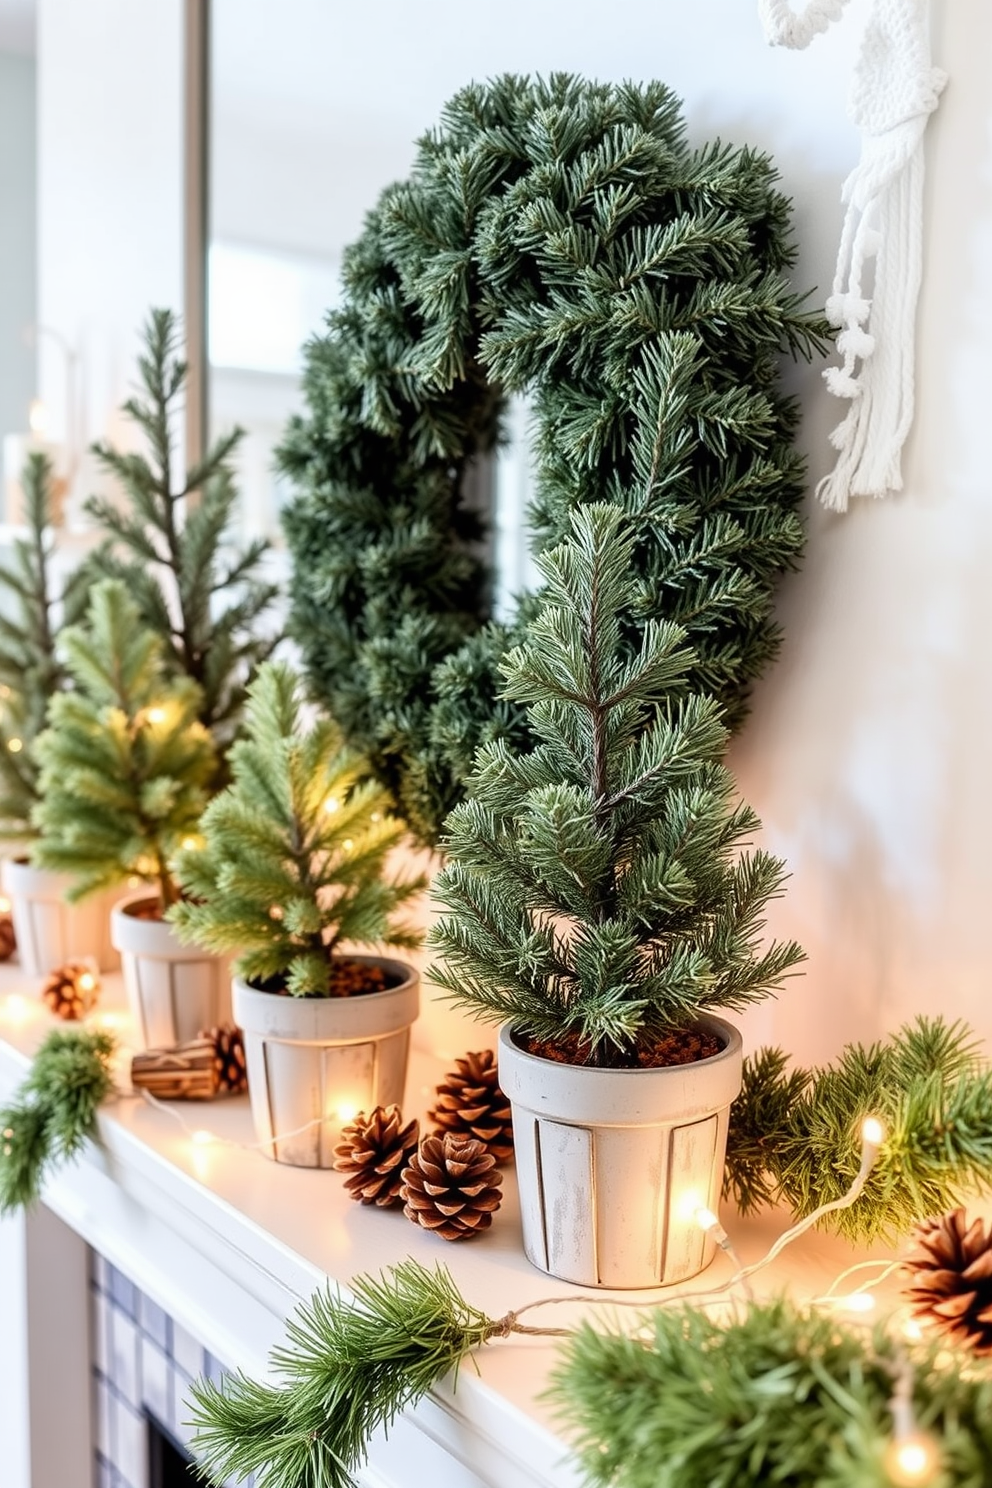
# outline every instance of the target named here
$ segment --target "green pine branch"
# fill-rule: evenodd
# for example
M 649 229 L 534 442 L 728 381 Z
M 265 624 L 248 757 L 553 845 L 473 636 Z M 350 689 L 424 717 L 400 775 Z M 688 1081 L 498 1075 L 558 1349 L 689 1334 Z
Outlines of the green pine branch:
M 834 1064 L 821 1068 L 790 1071 L 782 1050 L 766 1050 L 745 1061 L 743 1091 L 732 1107 L 726 1166 L 726 1190 L 744 1214 L 770 1204 L 787 1204 L 799 1219 L 844 1194 L 857 1173 L 861 1154 L 861 1124 L 866 1115 L 878 1116 L 888 1133 L 861 1197 L 854 1206 L 831 1215 L 826 1223 L 854 1241 L 905 1234 L 918 1222 L 959 1206 L 969 1195 L 992 1188 L 992 1070 L 980 1056 L 971 1031 L 962 1024 L 921 1017 L 880 1045 L 849 1045 Z
M 193 1386 L 194 1452 L 201 1467 L 219 1481 L 256 1472 L 267 1488 L 354 1488 L 354 1474 L 366 1459 L 369 1439 L 378 1426 L 388 1426 L 446 1375 L 456 1376 L 461 1361 L 499 1331 L 500 1325 L 466 1302 L 443 1266 L 430 1270 L 408 1259 L 378 1277 L 358 1276 L 351 1284 L 354 1301 L 330 1291 L 316 1293 L 288 1322 L 288 1344 L 272 1353 L 272 1367 L 281 1384 L 261 1385 L 238 1373 L 219 1385 L 202 1379 Z
M 278 641 L 267 622 L 277 588 L 259 576 L 268 546 L 259 540 L 237 548 L 232 539 L 238 500 L 230 459 L 243 433 L 237 429 L 217 440 L 201 461 L 179 476 L 175 469 L 175 422 L 186 385 L 187 367 L 180 354 L 180 326 L 170 311 L 153 309 L 144 332 L 145 349 L 139 360 L 141 391 L 124 405 L 124 411 L 144 433 L 149 453 L 122 453 L 103 443 L 94 451 L 123 488 L 130 504 L 123 510 L 107 499 L 91 498 L 85 507 L 109 539 L 87 562 L 88 572 L 124 582 L 140 607 L 142 619 L 161 637 L 170 671 L 193 681 L 200 690 L 200 718 L 225 752 L 238 729 L 247 682 Z
M 44 725 L 49 699 L 64 688 L 67 678 L 56 647 L 60 624 L 70 624 L 79 619 L 87 590 L 81 574 L 72 574 L 59 591 L 52 572 L 52 520 L 53 476 L 51 462 L 42 454 L 30 454 L 22 474 L 27 538 L 15 538 L 11 558 L 0 565 L 0 596 L 5 602 L 5 613 L 0 616 L 0 838 L 23 839 L 32 835 L 31 815 L 38 798 L 38 767 L 31 747 Z
M 304 700 L 293 672 L 283 664 L 265 663 L 249 689 L 245 736 L 230 751 L 232 782 L 208 807 L 201 822 L 202 843 L 179 854 L 176 867 L 185 897 L 169 915 L 181 939 L 195 942 L 213 951 L 236 951 L 239 975 L 261 983 L 281 977 L 294 995 L 327 995 L 331 983 L 331 955 L 345 942 L 413 947 L 420 936 L 395 916 L 425 887 L 423 878 L 386 874 L 386 857 L 404 835 L 403 824 L 389 814 L 387 793 L 369 777 L 367 763 L 355 752 L 344 748 L 336 725 L 322 716 L 306 728 Z
M 703 1010 L 739 1009 L 777 989 L 803 954 L 792 942 L 760 949 L 763 911 L 783 882 L 783 864 L 766 853 L 740 851 L 759 825 L 752 811 L 736 803 L 733 779 L 719 762 L 726 737 L 713 699 L 683 695 L 692 658 L 679 627 L 650 619 L 643 627 L 638 650 L 625 644 L 629 620 L 641 596 L 632 563 L 634 534 L 619 509 L 599 505 L 575 514 L 569 539 L 541 558 L 542 602 L 522 641 L 502 662 L 506 696 L 525 708 L 535 748 L 519 755 L 500 740 L 480 750 L 466 801 L 450 814 L 444 844 L 447 861 L 434 883 L 434 896 L 446 909 L 429 940 L 442 958 L 431 974 L 457 1004 L 493 1021 L 511 1020 L 522 1033 L 553 1043 L 573 1034 L 585 1059 L 597 1063 L 628 1063 L 672 1029 L 691 1024 Z
M 39 835 L 31 857 L 40 866 L 70 873 L 75 881 L 69 897 L 73 899 L 138 878 L 155 884 L 162 908 L 174 903 L 177 893 L 170 863 L 184 841 L 197 832 L 218 760 L 211 736 L 198 718 L 202 694 L 189 677 L 169 677 L 159 636 L 141 624 L 140 612 L 119 580 L 101 580 L 94 586 L 85 625 L 68 628 L 61 634 L 61 653 L 75 689 L 57 696 L 50 706 L 48 727 L 35 742 L 40 796 L 31 818 Z
M 765 1488 L 772 1483 L 797 1488 L 893 1488 L 885 1458 L 893 1439 L 892 1402 L 897 1380 L 908 1364 L 902 1345 L 878 1328 L 873 1335 L 839 1322 L 835 1314 L 808 1310 L 781 1299 L 752 1303 L 729 1323 L 688 1305 L 654 1310 L 637 1336 L 582 1325 L 564 1345 L 548 1394 L 578 1455 L 583 1482 L 591 1488 Z M 992 1378 L 949 1356 L 938 1358 L 937 1344 L 912 1356 L 912 1403 L 918 1427 L 932 1437 L 940 1456 L 939 1469 L 930 1480 L 944 1488 L 983 1488 L 992 1456 Z
M 96 1136 L 96 1114 L 113 1087 L 110 1063 L 115 1047 L 113 1036 L 106 1031 L 84 1029 L 78 1030 L 55 1030 L 47 1035 L 12 1103 L 0 1110 L 0 1217 L 37 1201 L 46 1178 L 57 1168 L 73 1159 L 87 1139 Z

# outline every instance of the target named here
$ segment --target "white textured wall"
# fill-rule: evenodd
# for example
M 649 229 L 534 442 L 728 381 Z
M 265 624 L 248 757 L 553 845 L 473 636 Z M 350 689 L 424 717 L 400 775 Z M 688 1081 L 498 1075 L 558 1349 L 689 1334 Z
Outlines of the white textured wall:
M 992 320 L 992 10 L 986 0 L 934 0 L 935 58 L 952 77 L 928 138 L 927 264 L 918 342 L 919 416 L 905 460 L 906 491 L 838 518 L 810 508 L 807 563 L 783 588 L 784 656 L 756 693 L 753 719 L 731 754 L 744 792 L 766 821 L 766 843 L 789 858 L 793 879 L 774 915 L 776 929 L 805 942 L 810 966 L 779 1003 L 752 1014 L 751 1035 L 781 1037 L 803 1058 L 827 1057 L 849 1036 L 871 1036 L 916 1011 L 932 1009 L 968 1018 L 992 1036 L 992 959 L 986 939 L 992 893 L 987 622 L 991 608 L 992 498 L 984 445 L 991 402 L 987 349 Z M 519 0 L 469 9 L 454 0 L 380 0 L 374 7 L 332 6 L 317 0 L 237 0 L 229 76 L 243 91 L 227 105 L 251 139 L 260 131 L 248 94 L 260 79 L 276 118 L 254 158 L 258 191 L 273 173 L 280 193 L 267 241 L 315 250 L 332 234 L 347 242 L 384 182 L 407 167 L 410 138 L 432 121 L 442 100 L 466 79 L 505 70 L 571 69 L 606 78 L 660 76 L 684 95 L 692 135 L 748 140 L 774 151 L 795 204 L 802 249 L 797 281 L 827 291 L 840 223 L 839 184 L 856 158 L 856 138 L 843 110 L 848 76 L 867 5 L 853 0 L 844 23 L 802 55 L 768 50 L 750 0 L 616 0 L 612 3 Z M 86 359 L 88 432 L 108 429 L 133 356 L 133 329 L 150 302 L 179 303 L 178 0 L 41 0 L 41 297 L 44 316 L 79 338 Z M 792 376 L 806 409 L 805 437 L 814 481 L 827 467 L 826 432 L 839 417 L 814 368 Z M 295 22 L 309 29 L 294 47 L 288 89 L 264 66 Z M 217 195 L 225 232 L 248 236 L 232 200 Z

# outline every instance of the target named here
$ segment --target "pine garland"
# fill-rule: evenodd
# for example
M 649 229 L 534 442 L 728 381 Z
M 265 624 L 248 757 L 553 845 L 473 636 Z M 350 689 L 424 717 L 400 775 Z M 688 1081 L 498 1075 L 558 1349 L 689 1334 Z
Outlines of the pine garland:
M 799 1219 L 845 1192 L 858 1169 L 861 1148 L 860 1125 L 866 1114 L 879 1116 L 887 1135 L 861 1197 L 854 1206 L 830 1216 L 829 1223 L 850 1239 L 866 1241 L 908 1233 L 919 1221 L 957 1207 L 970 1194 L 992 1189 L 992 1068 L 980 1058 L 973 1034 L 965 1025 L 920 1017 L 881 1045 L 849 1045 L 834 1064 L 823 1068 L 788 1071 L 785 1052 L 771 1048 L 745 1061 L 743 1091 L 732 1107 L 726 1164 L 726 1190 L 744 1214 L 769 1204 L 788 1204 Z
M 806 1311 L 782 1299 L 749 1305 L 742 1317 L 726 1325 L 691 1307 L 657 1310 L 650 1316 L 650 1341 L 584 1326 L 566 1344 L 552 1380 L 552 1399 L 578 1452 L 586 1485 L 603 1488 L 766 1488 L 769 1483 L 808 1488 L 893 1488 L 884 1460 L 893 1434 L 891 1407 L 895 1383 L 903 1364 L 900 1346 L 878 1329 L 873 1338 L 839 1322 L 835 1315 Z M 934 1438 L 943 1468 L 932 1481 L 941 1488 L 985 1488 L 992 1455 L 992 1377 L 974 1377 L 963 1363 L 935 1359 L 936 1347 L 915 1357 L 912 1394 L 917 1423 Z
M 216 1481 L 239 1480 L 254 1472 L 263 1488 L 353 1488 L 355 1471 L 365 1460 L 370 1436 L 380 1426 L 388 1427 L 403 1409 L 419 1400 L 446 1374 L 456 1377 L 461 1360 L 492 1337 L 507 1331 L 505 1321 L 495 1321 L 463 1300 L 446 1268 L 428 1269 L 407 1259 L 377 1278 L 361 1275 L 350 1284 L 354 1302 L 330 1291 L 315 1294 L 287 1323 L 288 1345 L 272 1353 L 272 1367 L 283 1384 L 262 1385 L 238 1373 L 219 1385 L 203 1379 L 192 1386 L 194 1438 L 191 1446 L 200 1464 Z
M 163 908 L 178 897 L 169 863 L 185 839 L 196 833 L 217 762 L 212 737 L 198 719 L 201 691 L 189 677 L 168 677 L 160 638 L 142 624 L 138 610 L 120 581 L 101 580 L 93 588 L 86 624 L 64 630 L 60 647 L 76 689 L 57 696 L 50 706 L 48 727 L 36 740 L 40 797 L 31 818 L 39 834 L 31 855 L 37 866 L 70 873 L 75 881 L 68 897 L 72 900 L 137 878 L 154 884 Z
M 804 954 L 793 942 L 759 948 L 763 910 L 783 882 L 783 864 L 767 853 L 738 851 L 760 824 L 747 806 L 736 804 L 735 782 L 720 762 L 726 738 L 715 700 L 683 695 L 692 661 L 679 626 L 649 620 L 632 651 L 623 644 L 624 631 L 643 598 L 644 586 L 633 577 L 631 524 L 617 507 L 593 505 L 573 514 L 570 538 L 539 559 L 544 601 L 523 642 L 501 662 L 508 697 L 525 707 L 536 747 L 518 756 L 502 741 L 481 749 L 466 801 L 449 816 L 444 844 L 447 861 L 433 884 L 433 897 L 446 908 L 429 939 L 442 958 L 431 974 L 457 1004 L 494 1023 L 509 1020 L 518 1032 L 560 1047 L 571 1037 L 570 1063 L 633 1064 L 673 1030 L 690 1026 L 703 1010 L 739 1009 L 777 988 Z
M 149 455 L 119 452 L 103 442 L 93 448 L 102 463 L 121 482 L 130 504 L 124 510 L 108 499 L 92 497 L 85 507 L 109 538 L 85 564 L 89 573 L 122 581 L 139 606 L 143 621 L 161 638 L 171 672 L 191 679 L 200 690 L 199 716 L 224 752 L 237 732 L 248 679 L 273 648 L 276 638 L 265 633 L 264 619 L 279 589 L 258 576 L 268 547 L 262 539 L 237 548 L 231 539 L 238 499 L 230 458 L 244 433 L 239 428 L 219 439 L 177 485 L 174 473 L 175 424 L 187 376 L 187 366 L 180 356 L 180 327 L 169 310 L 154 309 L 144 329 L 145 350 L 139 361 L 141 394 L 126 401 L 123 410 L 147 438 Z
M 200 826 L 202 841 L 178 854 L 175 866 L 185 897 L 169 914 L 180 938 L 216 952 L 237 952 L 236 972 L 257 984 L 278 978 L 292 995 L 327 996 L 332 981 L 331 956 L 342 942 L 415 947 L 421 935 L 394 917 L 425 887 L 422 876 L 385 875 L 386 857 L 404 835 L 403 824 L 388 814 L 386 792 L 369 777 L 367 762 L 343 746 L 337 725 L 323 716 L 304 729 L 304 700 L 296 678 L 285 664 L 269 662 L 260 669 L 248 692 L 246 735 L 230 750 L 231 783 L 207 808 Z
M 772 602 L 776 583 L 802 552 L 803 465 L 792 444 L 798 412 L 777 385 L 780 352 L 809 357 L 824 345 L 827 323 L 806 311 L 785 277 L 794 260 L 789 207 L 767 156 L 718 144 L 690 149 L 676 97 L 660 83 L 602 85 L 559 74 L 544 80 L 507 76 L 462 90 L 443 110 L 440 127 L 421 140 L 411 178 L 387 190 L 344 260 L 344 303 L 308 350 L 305 390 L 310 412 L 290 427 L 280 458 L 301 491 L 284 516 L 294 563 L 292 623 L 314 690 L 341 723 L 349 742 L 367 754 L 417 836 L 433 845 L 481 742 L 524 738 L 520 709 L 495 704 L 498 658 L 521 632 L 489 626 L 478 517 L 461 501 L 466 470 L 498 444 L 505 396 L 527 391 L 535 408 L 538 487 L 532 523 L 538 547 L 561 540 L 577 505 L 613 501 L 637 520 L 634 566 L 645 582 L 647 614 L 684 625 L 694 651 L 688 685 L 719 698 L 733 727 L 744 717 L 748 689 L 778 649 Z
M 109 1065 L 116 1045 L 113 1036 L 104 1030 L 54 1030 L 44 1040 L 14 1101 L 0 1111 L 0 1216 L 38 1201 L 43 1183 L 53 1170 L 73 1159 L 87 1139 L 96 1136 L 96 1113 L 114 1085 Z
M 46 455 L 30 454 L 22 475 L 27 537 L 14 539 L 12 559 L 0 563 L 0 593 L 5 601 L 0 616 L 0 838 L 24 839 L 32 834 L 31 814 L 38 797 L 38 767 L 31 747 L 43 727 L 49 699 L 65 686 L 66 678 L 56 647 L 59 626 L 79 620 L 86 595 L 85 577 L 76 570 L 57 593 L 51 570 L 52 466 Z

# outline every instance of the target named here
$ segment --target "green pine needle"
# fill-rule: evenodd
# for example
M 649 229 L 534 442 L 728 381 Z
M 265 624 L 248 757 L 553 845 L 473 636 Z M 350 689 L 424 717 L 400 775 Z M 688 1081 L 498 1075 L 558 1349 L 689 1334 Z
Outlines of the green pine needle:
M 376 1277 L 360 1276 L 352 1283 L 353 1301 L 332 1292 L 318 1293 L 298 1310 L 287 1326 L 287 1344 L 272 1354 L 272 1365 L 281 1385 L 261 1386 L 239 1373 L 219 1385 L 202 1379 L 193 1386 L 195 1436 L 191 1446 L 202 1468 L 219 1481 L 254 1473 L 261 1488 L 352 1488 L 355 1472 L 366 1459 L 369 1438 L 379 1426 L 388 1428 L 402 1410 L 420 1400 L 443 1377 L 456 1374 L 463 1358 L 488 1340 L 501 1326 L 463 1300 L 445 1267 L 430 1270 L 409 1259 Z
M 921 1017 L 881 1045 L 849 1045 L 833 1065 L 788 1073 L 785 1053 L 771 1049 L 745 1061 L 743 1090 L 731 1109 L 725 1189 L 745 1214 L 766 1204 L 785 1203 L 801 1218 L 845 1193 L 859 1168 L 862 1118 L 873 1114 L 881 1119 L 888 1133 L 861 1197 L 851 1208 L 830 1215 L 826 1223 L 851 1239 L 865 1241 L 905 1234 L 920 1220 L 951 1210 L 973 1193 L 992 1189 L 992 1070 L 980 1056 L 973 1032 L 962 1024 Z
M 893 1488 L 883 1461 L 893 1433 L 891 1403 L 900 1361 L 899 1346 L 879 1329 L 873 1338 L 825 1313 L 806 1311 L 785 1300 L 750 1304 L 741 1318 L 726 1325 L 689 1306 L 654 1311 L 646 1320 L 652 1332 L 647 1342 L 616 1332 L 600 1333 L 585 1324 L 565 1346 L 549 1392 L 578 1455 L 588 1488 L 791 1488 Z M 918 1425 L 936 1439 L 942 1466 L 932 1488 L 987 1488 L 992 1451 L 992 1381 L 950 1358 L 936 1359 L 936 1346 L 916 1357 L 913 1399 Z
M 44 1040 L 13 1102 L 0 1112 L 0 1216 L 38 1201 L 45 1180 L 53 1170 L 74 1158 L 86 1140 L 95 1136 L 97 1111 L 113 1087 L 110 1063 L 116 1045 L 112 1035 L 102 1030 L 54 1030 Z

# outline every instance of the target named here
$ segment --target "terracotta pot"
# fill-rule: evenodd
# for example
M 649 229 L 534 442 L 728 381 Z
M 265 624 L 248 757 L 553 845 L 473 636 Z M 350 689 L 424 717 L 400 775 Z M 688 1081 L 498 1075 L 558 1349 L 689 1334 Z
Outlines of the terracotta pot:
M 116 903 L 111 915 L 111 936 L 114 946 L 120 951 L 128 1003 L 145 1048 L 169 1047 L 195 1038 L 200 1030 L 230 1020 L 230 969 L 228 959 L 180 943 L 171 925 L 161 919 L 141 917 L 140 911 L 155 907 L 158 901 L 144 891 Z
M 516 1166 L 520 1191 L 525 1254 L 537 1268 L 564 1280 L 591 1287 L 650 1288 L 686 1280 L 701 1271 L 713 1258 L 716 1244 L 697 1222 L 700 1208 L 718 1209 L 731 1103 L 741 1088 L 742 1049 L 739 1031 L 719 1018 L 701 1016 L 698 1027 L 715 1033 L 725 1045 L 717 1055 L 695 1063 L 654 1069 L 606 1070 L 562 1064 L 525 1053 L 505 1027 L 499 1041 L 499 1084 L 512 1103 Z
M 10 901 L 20 964 L 29 976 L 44 976 L 71 960 L 95 959 L 101 972 L 117 970 L 120 960 L 111 942 L 109 923 L 111 908 L 117 896 L 116 891 L 103 891 L 77 904 L 68 902 L 66 894 L 75 881 L 72 875 L 34 867 L 26 860 L 4 859 L 0 873 L 3 890 Z
M 396 984 L 382 991 L 350 997 L 301 998 L 259 990 L 236 978 L 233 985 L 234 1019 L 243 1031 L 252 1111 L 258 1141 L 272 1159 L 297 1166 L 330 1167 L 342 1126 L 361 1110 L 403 1101 L 411 1026 L 419 1012 L 419 974 L 406 963 L 358 954 L 347 959 L 381 967 Z

